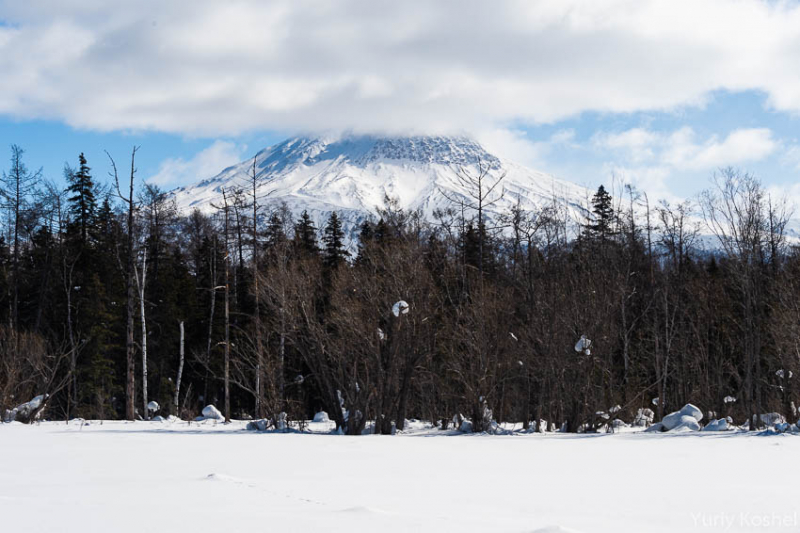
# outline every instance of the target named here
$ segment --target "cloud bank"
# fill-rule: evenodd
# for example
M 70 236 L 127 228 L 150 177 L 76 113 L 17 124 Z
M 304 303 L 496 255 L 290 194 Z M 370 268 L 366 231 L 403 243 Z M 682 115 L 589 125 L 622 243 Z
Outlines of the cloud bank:
M 0 114 L 22 119 L 54 119 L 82 129 L 157 131 L 200 136 L 219 136 L 266 129 L 325 129 L 442 131 L 447 130 L 488 130 L 516 121 L 535 123 L 553 122 L 588 111 L 621 113 L 701 105 L 713 91 L 762 90 L 771 109 L 793 113 L 800 111 L 800 4 L 781 1 L 587 0 L 407 1 L 345 0 L 327 3 L 310 0 L 168 2 L 151 0 L 137 2 L 67 1 L 49 2 L 0 0 Z M 684 156 L 687 162 L 718 157 L 707 150 Z M 719 150 L 731 149 L 740 139 L 722 139 Z

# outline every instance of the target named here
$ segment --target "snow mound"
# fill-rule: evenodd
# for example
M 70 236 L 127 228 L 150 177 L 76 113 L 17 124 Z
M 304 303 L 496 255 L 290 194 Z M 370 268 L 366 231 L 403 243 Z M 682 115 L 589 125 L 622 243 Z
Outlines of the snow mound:
M 17 406 L 13 409 L 5 411 L 2 421 L 7 423 L 17 421 L 25 423 L 33 422 L 32 417 L 37 418 L 41 415 L 41 411 L 37 412 L 43 401 L 46 399 L 47 395 L 38 395 L 31 400 Z
M 160 405 L 156 402 L 152 401 L 147 404 L 147 408 L 152 414 L 152 412 L 156 412 L 160 409 Z
M 271 421 L 267 419 L 257 419 L 259 420 L 249 421 L 245 429 L 253 431 L 262 431 L 260 432 L 266 431 L 269 426 L 271 425 Z
M 409 305 L 405 300 L 400 300 L 394 304 L 392 308 L 392 312 L 395 317 L 399 317 L 401 313 L 402 314 L 408 314 L 409 310 Z
M 703 431 L 714 432 L 723 431 L 727 431 L 729 428 L 728 419 L 719 419 L 712 421 L 701 430 Z
M 593 342 L 584 335 L 582 335 L 576 344 L 574 348 L 576 352 L 583 352 L 587 354 L 585 355 L 590 355 L 590 347 Z
M 700 430 L 700 426 L 699 422 L 703 419 L 703 414 L 701 410 L 692 404 L 687 404 L 679 411 L 674 412 L 664 416 L 661 422 L 652 426 L 646 430 L 650 432 L 661 431 L 696 431 Z
M 784 433 L 790 430 L 792 426 L 786 422 L 782 422 L 775 425 L 775 431 L 779 433 Z
M 761 422 L 769 426 L 774 426 L 778 424 L 786 422 L 785 418 L 779 413 L 774 412 L 770 413 L 764 413 L 760 415 Z
M 689 416 L 693 417 L 696 421 L 700 422 L 703 418 L 703 414 L 701 410 L 697 407 L 692 404 L 687 404 L 679 411 L 682 415 Z
M 313 422 L 320 423 L 325 423 L 330 422 L 329 416 L 328 416 L 327 412 L 323 411 L 320 411 L 314 415 Z
M 694 417 L 683 415 L 680 422 L 673 430 L 677 432 L 680 431 L 700 431 L 700 426 L 698 422 Z
M 220 411 L 213 405 L 208 405 L 202 409 L 202 417 L 205 419 L 224 420 L 224 418 Z

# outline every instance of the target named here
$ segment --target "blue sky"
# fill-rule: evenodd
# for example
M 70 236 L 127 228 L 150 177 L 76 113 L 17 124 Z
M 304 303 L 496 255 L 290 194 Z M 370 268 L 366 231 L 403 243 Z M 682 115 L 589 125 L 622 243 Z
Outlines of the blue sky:
M 184 3 L 147 1 L 114 7 L 95 0 L 0 2 L 0 149 L 15 143 L 25 148 L 29 167 L 43 167 L 46 176 L 58 181 L 65 162 L 75 165 L 78 153 L 84 151 L 97 177 L 104 180 L 109 168 L 104 150 L 126 162 L 132 146 L 138 144 L 138 175 L 167 189 L 205 178 L 295 133 L 340 130 L 376 133 L 469 133 L 497 153 L 548 173 L 592 187 L 613 181 L 629 182 L 652 195 L 672 199 L 691 196 L 702 190 L 717 167 L 731 165 L 755 173 L 772 189 L 800 200 L 800 74 L 800 3 L 792 1 L 710 0 L 706 2 L 609 0 L 601 3 L 581 0 L 396 2 L 344 0 L 334 6 L 306 0 L 239 1 L 223 3 L 198 0 L 189 11 Z

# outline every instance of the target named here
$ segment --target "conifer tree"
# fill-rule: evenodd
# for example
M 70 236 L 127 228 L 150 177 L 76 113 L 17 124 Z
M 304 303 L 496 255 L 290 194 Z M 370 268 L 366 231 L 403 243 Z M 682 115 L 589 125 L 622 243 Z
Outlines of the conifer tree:
M 594 215 L 594 220 L 585 226 L 591 236 L 596 237 L 604 241 L 615 233 L 614 221 L 615 217 L 615 213 L 613 208 L 611 196 L 601 184 L 592 199 L 592 212 Z
M 344 245 L 344 233 L 342 229 L 342 224 L 336 212 L 332 212 L 328 220 L 324 230 L 323 241 L 325 246 L 324 251 L 323 263 L 328 269 L 333 269 L 339 266 L 350 254 L 346 249 Z
M 91 227 L 93 223 L 96 210 L 95 187 L 86 158 L 82 152 L 79 156 L 79 168 L 75 171 L 67 171 L 66 174 L 69 184 L 66 191 L 71 195 L 68 197 L 69 211 L 72 217 L 72 224 L 78 231 L 81 244 L 85 244 L 89 237 Z
M 284 231 L 283 221 L 277 212 L 273 212 L 270 216 L 268 220 L 265 233 L 266 239 L 266 243 L 269 248 L 274 248 L 282 244 L 286 241 L 286 235 Z
M 304 210 L 300 218 L 295 225 L 295 233 L 294 240 L 295 248 L 299 255 L 314 256 L 318 254 L 319 250 L 317 242 L 317 230 L 307 211 Z

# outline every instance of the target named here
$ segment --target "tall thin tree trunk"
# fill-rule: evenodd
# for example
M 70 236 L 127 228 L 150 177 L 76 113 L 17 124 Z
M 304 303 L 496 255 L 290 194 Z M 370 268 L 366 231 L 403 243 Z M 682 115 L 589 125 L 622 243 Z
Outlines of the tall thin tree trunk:
M 135 267 L 134 258 L 134 215 L 135 211 L 134 196 L 135 156 L 137 148 L 134 148 L 132 155 L 128 202 L 127 231 L 128 229 L 127 242 L 126 285 L 126 407 L 126 419 L 135 420 L 135 355 L 134 324 L 135 304 L 134 271 Z
M 143 410 L 143 417 L 149 420 L 148 399 L 148 379 L 147 356 L 147 331 L 145 305 L 145 295 L 147 264 L 147 250 L 145 246 L 143 252 L 141 278 L 135 269 L 137 288 L 138 286 L 140 309 L 141 332 L 142 338 L 141 344 L 142 358 L 142 388 Z
M 174 402 L 175 416 L 180 417 L 179 399 L 182 375 L 184 364 L 184 342 L 185 338 L 184 333 L 184 321 L 180 321 L 179 325 L 180 333 L 179 363 L 179 364 L 176 382 L 176 386 L 174 398 Z
M 216 235 L 214 235 L 209 269 L 211 278 L 211 296 L 209 316 L 205 368 L 204 390 L 203 397 L 203 401 L 208 405 L 208 393 L 209 367 L 211 359 L 212 344 L 213 338 L 213 329 L 215 312 L 217 276 L 216 263 L 217 241 Z
M 254 331 L 256 351 L 256 403 L 255 408 L 257 418 L 264 418 L 264 409 L 262 403 L 262 397 L 263 351 L 261 331 L 260 308 L 259 279 L 258 246 L 258 230 L 257 174 L 256 167 L 256 160 L 255 156 L 253 160 L 252 181 L 253 209 L 253 229 L 252 233 L 253 247 L 253 281 L 254 303 Z
M 229 264 L 230 258 L 228 237 L 229 231 L 228 200 L 225 190 L 223 188 L 224 212 L 224 241 L 225 249 L 224 262 L 225 290 L 225 304 L 224 316 L 225 322 L 224 327 L 225 331 L 224 352 L 224 396 L 225 422 L 230 423 L 230 281 Z

